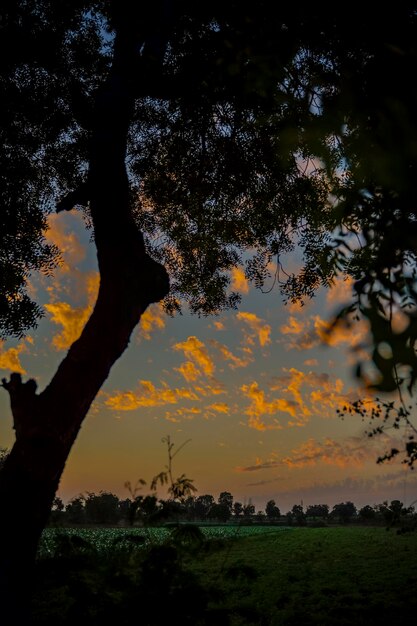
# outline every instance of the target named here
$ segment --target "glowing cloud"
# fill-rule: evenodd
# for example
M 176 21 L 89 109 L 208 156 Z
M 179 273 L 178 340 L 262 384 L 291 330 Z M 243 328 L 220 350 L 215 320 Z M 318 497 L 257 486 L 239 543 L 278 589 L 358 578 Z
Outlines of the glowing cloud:
M 189 336 L 186 341 L 173 345 L 173 350 L 182 350 L 187 358 L 195 363 L 196 366 L 207 376 L 212 376 L 214 372 L 215 368 L 214 364 L 208 353 L 207 349 L 204 343 L 199 340 L 194 336 Z
M 263 320 L 253 313 L 247 312 L 239 312 L 236 316 L 238 320 L 243 322 L 248 325 L 253 334 L 257 336 L 260 346 L 263 347 L 266 345 L 271 343 L 270 334 L 271 336 L 271 326 Z M 253 339 L 250 335 L 248 338 L 249 342 L 253 344 Z
M 3 351 L 3 342 L 0 341 L 0 369 L 14 372 L 22 374 L 26 374 L 26 370 L 23 367 L 20 362 L 19 356 L 21 353 L 26 351 L 26 346 L 23 342 L 16 346 Z
M 284 374 L 273 379 L 271 390 L 276 391 L 284 396 L 289 395 L 297 406 L 297 423 L 289 422 L 288 426 L 297 425 L 301 427 L 312 414 L 322 417 L 336 417 L 336 410 L 341 408 L 357 396 L 357 391 L 352 390 L 344 391 L 344 382 L 340 379 L 334 379 L 326 373 L 304 372 L 295 368 L 283 369 Z
M 246 356 L 245 358 L 241 358 L 235 355 L 223 344 L 215 340 L 211 340 L 210 343 L 212 345 L 219 351 L 221 356 L 225 361 L 229 361 L 229 368 L 234 369 L 244 367 L 246 367 L 252 360 L 251 356 Z
M 45 305 L 45 309 L 50 313 L 52 322 L 63 327 L 61 332 L 55 335 L 52 340 L 52 345 L 58 350 L 66 350 L 80 335 L 82 330 L 92 311 L 95 300 L 97 295 L 99 282 L 99 276 L 97 272 L 92 272 L 84 276 L 83 290 L 88 304 L 84 307 L 74 307 L 68 303 L 64 302 L 52 302 Z
M 249 292 L 249 285 L 247 280 L 243 269 L 239 267 L 233 267 L 231 273 L 231 289 L 240 293 L 245 293 L 245 294 Z
M 253 382 L 249 385 L 244 385 L 240 388 L 244 395 L 251 400 L 251 403 L 245 412 L 249 417 L 248 426 L 257 430 L 278 429 L 283 428 L 277 419 L 274 419 L 272 424 L 266 424 L 261 418 L 266 415 L 274 415 L 280 412 L 286 412 L 295 417 L 297 407 L 296 403 L 280 398 L 270 401 L 265 398 L 265 392 L 259 386 L 257 382 Z
M 187 382 L 191 382 L 197 380 L 201 376 L 201 372 L 197 369 L 192 361 L 186 361 L 177 368 L 173 368 L 177 371 L 181 373 L 181 374 Z
M 62 332 L 55 335 L 52 340 L 52 345 L 58 350 L 65 350 L 79 337 L 84 326 L 91 312 L 91 308 L 73 307 L 69 304 L 64 302 L 59 302 L 54 304 L 45 304 L 45 309 L 50 313 L 52 322 L 63 327 Z
M 61 272 L 71 272 L 76 264 L 80 263 L 85 257 L 85 250 L 74 230 L 71 228 L 71 224 L 75 225 L 79 225 L 84 228 L 81 215 L 73 212 L 71 215 L 55 214 L 51 214 L 48 218 L 48 229 L 46 233 L 46 239 L 51 243 L 57 246 L 61 252 L 62 256 L 63 262 L 60 268 Z
M 290 455 L 280 458 L 274 453 L 270 459 L 264 461 L 257 458 L 254 464 L 246 466 L 236 467 L 236 471 L 243 472 L 253 472 L 274 469 L 285 466 L 289 468 L 302 468 L 315 466 L 320 463 L 335 466 L 342 468 L 351 467 L 362 467 L 366 462 L 375 460 L 375 449 L 369 445 L 369 442 L 360 437 L 351 437 L 339 442 L 327 437 L 323 442 L 316 441 L 314 438 L 310 438 L 298 447 L 292 450 Z
M 177 404 L 181 399 L 198 400 L 197 395 L 189 389 L 183 388 L 170 388 L 165 384 L 157 389 L 151 381 L 141 380 L 139 383 L 139 390 L 135 392 L 130 391 L 124 392 L 116 392 L 113 396 L 108 396 L 105 402 L 106 406 L 112 410 L 125 411 L 129 411 L 134 410 L 140 407 L 149 407 L 162 406 L 168 404 Z
M 331 285 L 330 289 L 327 290 L 326 295 L 326 302 L 331 305 L 340 304 L 346 304 L 352 299 L 354 280 L 351 276 L 337 276 Z
M 229 413 L 229 405 L 226 403 L 214 403 L 207 407 L 208 410 L 212 410 L 221 413 L 225 413 L 225 414 Z
M 157 330 L 163 330 L 165 327 L 165 315 L 161 305 L 159 304 L 151 304 L 147 309 L 143 315 L 141 316 L 139 328 L 139 336 L 147 340 L 151 340 L 151 334 Z
M 342 468 L 351 467 L 361 467 L 367 461 L 374 457 L 374 451 L 371 452 L 368 444 L 361 438 L 352 437 L 340 443 L 328 438 L 321 442 L 317 442 L 312 438 L 303 443 L 299 448 L 293 450 L 291 455 L 283 459 L 282 463 L 292 468 L 300 468 L 308 466 L 313 466 L 319 463 L 337 466 Z

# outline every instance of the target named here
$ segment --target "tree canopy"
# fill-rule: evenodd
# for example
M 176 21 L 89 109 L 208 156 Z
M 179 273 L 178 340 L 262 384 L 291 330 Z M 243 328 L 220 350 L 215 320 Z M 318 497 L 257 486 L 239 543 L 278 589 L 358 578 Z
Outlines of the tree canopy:
M 280 269 L 283 256 L 296 246 L 303 250 L 304 263 L 297 274 L 280 273 L 278 281 L 286 298 L 310 297 L 320 285 L 328 285 L 337 273 L 347 273 L 355 279 L 355 295 L 347 315 L 354 312 L 369 319 L 373 334 L 373 359 L 377 373 L 372 382 L 390 391 L 396 384 L 395 364 L 407 365 L 414 383 L 415 357 L 415 238 L 416 90 L 410 78 L 416 63 L 416 20 L 413 2 L 393 9 L 350 11 L 309 6 L 279 6 L 266 1 L 244 10 L 235 2 L 196 3 L 171 0 L 128 9 L 115 3 L 80 1 L 74 3 L 30 2 L 7 3 L 3 19 L 2 97 L 6 105 L 3 123 L 1 302 L 0 319 L 2 334 L 19 335 L 36 322 L 41 310 L 26 293 L 27 277 L 35 270 L 51 271 L 58 251 L 46 245 L 43 236 L 47 211 L 82 206 L 89 222 L 89 143 L 98 122 L 94 105 L 110 67 L 118 29 L 127 46 L 132 43 L 132 22 L 141 46 L 123 71 L 135 100 L 129 115 L 127 163 L 134 217 L 144 234 L 148 252 L 168 269 L 172 286 L 164 302 L 169 313 L 187 304 L 196 313 L 207 314 L 238 305 L 240 295 L 230 290 L 230 269 L 244 263 L 247 278 L 263 288 L 273 258 Z M 392 327 L 392 317 L 400 308 L 408 323 L 400 332 Z M 382 341 L 389 343 L 393 356 L 381 356 L 377 348 Z

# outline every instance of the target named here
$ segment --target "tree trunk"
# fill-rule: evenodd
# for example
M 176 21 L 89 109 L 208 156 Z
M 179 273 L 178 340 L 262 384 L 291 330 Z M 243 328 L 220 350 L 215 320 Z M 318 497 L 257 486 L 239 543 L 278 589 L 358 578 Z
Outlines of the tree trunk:
M 129 200 L 129 186 L 125 163 L 128 131 L 134 104 L 130 75 L 137 66 L 137 52 L 147 40 L 140 40 L 134 20 L 126 11 L 118 17 L 113 63 L 106 81 L 97 94 L 94 127 L 92 131 L 88 188 L 100 274 L 100 286 L 96 305 L 79 339 L 73 344 L 47 388 L 38 395 L 34 380 L 23 383 L 19 374 L 12 374 L 9 381 L 3 380 L 3 385 L 9 393 L 16 437 L 15 443 L 0 474 L 0 497 L 3 507 L 0 517 L 0 620 L 2 624 L 29 624 L 28 601 L 32 570 L 41 533 L 47 522 L 54 497 L 70 451 L 92 402 L 109 374 L 111 367 L 127 347 L 133 330 L 148 305 L 163 298 L 169 290 L 168 277 L 163 267 L 155 262 L 146 254 L 142 237 L 133 220 Z

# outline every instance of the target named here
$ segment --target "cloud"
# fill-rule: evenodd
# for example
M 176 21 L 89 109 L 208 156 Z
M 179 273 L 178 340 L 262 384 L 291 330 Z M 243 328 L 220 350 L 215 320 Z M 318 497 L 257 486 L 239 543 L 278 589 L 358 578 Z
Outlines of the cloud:
M 242 385 L 240 389 L 243 393 L 251 402 L 245 412 L 249 417 L 248 426 L 261 431 L 273 429 L 280 429 L 283 427 L 275 417 L 271 423 L 267 424 L 261 418 L 265 416 L 271 416 L 281 412 L 286 412 L 295 417 L 297 407 L 296 403 L 282 398 L 275 399 L 270 401 L 265 398 L 265 392 L 259 386 L 257 382 L 253 382 L 248 385 Z
M 166 411 L 164 417 L 165 419 L 174 423 L 180 423 L 184 419 L 191 420 L 202 413 L 202 410 L 199 408 L 194 406 L 192 407 L 182 407 L 177 409 L 173 412 L 169 411 Z
M 319 364 L 318 360 L 314 358 L 310 359 L 306 359 L 304 362 L 304 365 L 309 366 L 318 366 Z
M 208 410 L 212 410 L 221 413 L 225 413 L 225 414 L 229 413 L 229 406 L 227 403 L 223 403 L 217 402 L 219 403 L 214 403 L 208 406 L 207 408 Z
M 50 314 L 52 322 L 63 327 L 63 331 L 53 336 L 52 341 L 52 345 L 58 350 L 66 350 L 79 337 L 84 326 L 91 312 L 90 307 L 73 307 L 68 303 L 62 302 L 45 304 L 45 308 Z
M 186 361 L 177 368 L 173 368 L 177 371 L 180 372 L 187 382 L 191 382 L 197 380 L 201 375 L 201 373 L 196 367 L 192 361 Z
M 226 361 L 229 361 L 229 367 L 232 369 L 246 367 L 252 360 L 251 356 L 246 356 L 245 358 L 241 358 L 235 355 L 223 344 L 215 340 L 210 340 L 210 344 L 216 348 L 220 353 L 221 357 Z
M 336 305 L 348 304 L 352 300 L 353 292 L 354 279 L 349 276 L 343 276 L 343 275 L 335 278 L 329 289 L 327 290 L 326 295 L 326 300 L 327 304 L 332 305 L 338 304 Z
M 223 322 L 218 321 L 214 321 L 213 324 L 216 330 L 220 331 L 225 330 L 225 326 Z
M 313 438 L 309 438 L 298 447 L 292 450 L 290 455 L 280 458 L 274 453 L 268 461 L 257 458 L 254 464 L 235 468 L 239 472 L 255 472 L 287 467 L 291 469 L 310 467 L 322 464 L 342 468 L 363 467 L 366 463 L 375 461 L 377 454 L 376 441 L 371 441 L 365 437 L 349 437 L 340 442 L 330 438 L 326 438 L 322 441 L 318 441 Z
M 273 460 L 263 461 L 259 458 L 256 458 L 255 464 L 247 466 L 239 466 L 235 468 L 236 471 L 241 472 L 255 472 L 263 470 L 275 469 L 282 466 L 282 461 L 274 459 Z
M 306 322 L 299 320 L 294 316 L 290 315 L 286 324 L 281 325 L 280 330 L 284 335 L 300 335 L 304 331 L 306 326 Z
M 75 231 L 74 228 L 82 226 L 84 231 L 84 225 L 81 215 L 77 213 L 70 214 L 51 214 L 48 218 L 48 229 L 46 233 L 46 238 L 48 242 L 55 245 L 60 249 L 62 256 L 62 265 L 59 267 L 61 272 L 69 273 L 73 271 L 75 265 L 81 262 L 85 257 L 86 251 Z
M 157 330 L 163 330 L 165 327 L 165 315 L 162 307 L 160 303 L 150 305 L 145 312 L 141 317 L 139 327 L 139 337 L 140 337 L 146 340 L 151 340 L 151 334 Z
M 249 284 L 245 276 L 244 270 L 239 267 L 234 267 L 231 271 L 231 289 L 240 293 L 244 293 L 245 294 L 249 292 Z
M 248 342 L 253 345 L 253 336 L 257 336 L 260 346 L 263 347 L 266 345 L 271 343 L 270 334 L 271 336 L 271 326 L 263 320 L 253 313 L 247 312 L 238 312 L 236 316 L 239 321 L 242 321 L 249 326 L 251 333 L 248 337 Z
M 296 422 L 289 422 L 288 425 L 304 425 L 308 417 L 314 414 L 323 417 L 336 417 L 336 411 L 357 398 L 357 390 L 351 389 L 345 391 L 342 379 L 331 377 L 328 373 L 304 372 L 295 368 L 282 368 L 283 374 L 271 380 L 271 390 L 292 398 L 297 407 Z
M 168 404 L 175 404 L 184 399 L 197 401 L 198 397 L 192 390 L 185 388 L 170 388 L 163 382 L 162 387 L 156 388 L 152 382 L 147 380 L 141 380 L 139 383 L 139 389 L 136 391 L 117 392 L 113 395 L 109 395 L 105 401 L 106 406 L 112 410 L 127 411 L 135 410 L 140 407 L 149 407 L 162 406 Z
M 0 341 L 0 369 L 14 372 L 22 374 L 26 374 L 26 371 L 21 364 L 19 356 L 22 352 L 26 352 L 27 350 L 25 343 L 19 343 L 16 347 L 12 347 L 6 350 L 3 350 L 3 343 L 4 342 Z
M 87 301 L 86 307 L 75 307 L 66 302 L 52 302 L 44 305 L 46 310 L 50 313 L 51 320 L 54 324 L 62 326 L 62 331 L 52 337 L 52 345 L 58 350 L 66 350 L 80 335 L 82 330 L 92 311 L 97 296 L 99 281 L 99 274 L 96 272 L 92 272 L 85 275 L 84 284 L 84 290 Z
M 291 468 L 302 468 L 308 466 L 313 466 L 319 463 L 336 466 L 341 468 L 354 467 L 361 467 L 369 460 L 375 460 L 375 450 L 371 452 L 371 448 L 368 441 L 361 437 L 351 437 L 341 442 L 337 442 L 331 438 L 327 438 L 322 442 L 318 442 L 313 438 L 311 438 L 292 451 L 292 454 L 282 459 L 282 463 Z
M 345 344 L 350 347 L 360 346 L 368 339 L 369 327 L 365 320 L 345 321 L 341 320 L 333 325 L 331 321 L 324 320 L 318 316 L 314 316 L 314 328 L 318 338 L 327 345 L 335 347 Z
M 207 376 L 212 376 L 216 367 L 210 356 L 204 343 L 202 342 L 194 336 L 189 336 L 186 341 L 178 343 L 173 346 L 173 350 L 183 351 L 185 356 L 195 364 L 199 369 L 202 372 Z
M 207 397 L 211 395 L 218 395 L 226 393 L 226 391 L 223 384 L 219 382 L 212 378 L 211 382 L 204 385 L 195 385 L 193 389 L 203 397 Z

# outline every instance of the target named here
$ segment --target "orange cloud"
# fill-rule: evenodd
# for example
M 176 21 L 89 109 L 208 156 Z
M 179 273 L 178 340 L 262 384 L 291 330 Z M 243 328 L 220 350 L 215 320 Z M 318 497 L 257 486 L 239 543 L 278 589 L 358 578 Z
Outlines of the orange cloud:
M 330 346 L 335 347 L 344 344 L 353 347 L 364 343 L 368 336 L 368 325 L 366 321 L 362 320 L 349 322 L 341 321 L 337 323 L 332 327 L 331 322 L 326 321 L 315 315 L 314 320 L 314 327 L 317 335 L 322 342 Z
M 338 304 L 346 304 L 352 300 L 354 280 L 351 276 L 342 276 L 336 277 L 330 287 L 327 291 L 326 296 L 326 302 L 331 305 Z
M 271 390 L 276 391 L 285 396 L 289 395 L 295 403 L 298 409 L 296 415 L 297 421 L 288 423 L 289 427 L 295 425 L 302 426 L 310 415 L 314 414 L 323 417 L 336 417 L 336 411 L 357 397 L 357 391 L 351 389 L 345 392 L 343 380 L 330 377 L 327 373 L 305 372 L 292 368 L 283 368 L 284 375 L 273 378 Z
M 74 307 L 68 303 L 64 302 L 58 302 L 45 304 L 45 309 L 50 313 L 52 322 L 63 327 L 62 331 L 54 336 L 52 340 L 52 345 L 58 350 L 66 350 L 80 335 L 82 330 L 92 311 L 97 295 L 99 283 L 99 275 L 96 271 L 85 275 L 84 286 L 88 304 L 84 307 Z
M 194 385 L 194 391 L 200 394 L 201 396 L 206 397 L 212 395 L 218 395 L 226 393 L 223 384 L 213 379 L 210 383 L 203 386 L 201 385 Z
M 266 424 L 261 418 L 266 415 L 274 415 L 280 412 L 287 412 L 295 418 L 297 406 L 295 402 L 280 398 L 269 401 L 265 398 L 265 392 L 259 386 L 257 382 L 253 382 L 249 385 L 243 385 L 240 389 L 247 398 L 251 400 L 251 403 L 245 412 L 249 417 L 248 426 L 257 430 L 278 429 L 282 428 L 280 422 L 274 418 L 272 424 Z
M 207 376 L 212 376 L 215 369 L 214 364 L 207 351 L 205 344 L 199 340 L 194 336 L 189 336 L 186 341 L 173 345 L 173 350 L 182 350 L 187 358 L 195 363 L 196 366 Z
M 166 411 L 164 417 L 167 420 L 177 424 L 181 422 L 182 419 L 191 420 L 202 413 L 201 409 L 197 407 L 183 407 L 178 409 L 174 412 Z
M 304 365 L 309 366 L 318 366 L 319 364 L 318 360 L 314 358 L 310 359 L 306 359 L 304 362 Z
M 351 467 L 362 467 L 367 460 L 375 459 L 375 452 L 370 450 L 368 442 L 359 437 L 352 437 L 340 443 L 328 438 L 321 442 L 317 442 L 312 438 L 302 444 L 298 449 L 294 449 L 291 455 L 282 459 L 282 463 L 292 468 L 300 468 L 308 466 L 313 466 L 319 463 L 337 466 L 342 468 Z
M 180 372 L 187 382 L 191 382 L 197 380 L 201 374 L 199 370 L 195 367 L 194 363 L 190 361 L 186 361 L 177 368 L 174 368 L 175 370 Z
M 179 400 L 184 399 L 197 400 L 198 398 L 194 392 L 186 388 L 176 388 L 172 389 L 163 383 L 162 387 L 156 388 L 151 381 L 141 380 L 139 383 L 139 390 L 135 392 L 130 391 L 124 392 L 116 392 L 113 396 L 108 396 L 105 402 L 106 406 L 112 410 L 127 411 L 135 410 L 140 407 L 147 407 L 162 406 L 166 404 L 176 404 Z
M 80 225 L 84 230 L 84 225 L 81 215 L 76 212 L 71 214 L 51 214 L 48 218 L 48 229 L 46 233 L 46 238 L 48 242 L 57 246 L 61 252 L 63 262 L 59 269 L 63 272 L 71 272 L 76 264 L 80 263 L 85 257 L 85 249 L 72 227 Z
M 271 326 L 265 322 L 254 313 L 246 312 L 238 312 L 236 318 L 241 321 L 248 325 L 253 334 L 257 336 L 259 344 L 263 347 L 266 345 L 271 343 L 270 334 L 271 336 Z M 253 343 L 253 336 L 248 336 L 249 343 Z
M 225 330 L 225 326 L 223 322 L 218 321 L 214 321 L 213 324 L 216 329 L 216 330 L 221 331 L 221 330 Z
M 229 413 L 229 405 L 226 403 L 213 403 L 206 408 L 210 409 L 220 413 L 225 413 L 225 414 Z
M 147 340 L 151 340 L 151 334 L 157 330 L 163 330 L 165 327 L 165 315 L 161 305 L 159 303 L 150 305 L 145 312 L 141 317 L 139 327 L 139 336 Z
M 241 358 L 235 355 L 223 344 L 215 340 L 210 340 L 210 344 L 214 346 L 220 352 L 221 356 L 224 360 L 229 361 L 229 366 L 233 369 L 242 367 L 246 367 L 253 359 L 249 356 L 245 358 Z
M 305 330 L 306 323 L 298 319 L 291 315 L 288 319 L 287 324 L 281 325 L 280 330 L 284 335 L 299 335 Z
M 245 293 L 245 294 L 249 292 L 249 284 L 245 276 L 244 270 L 239 267 L 233 267 L 231 273 L 231 289 L 240 293 Z
M 63 330 L 52 338 L 52 345 L 58 350 L 66 350 L 79 337 L 84 326 L 91 312 L 91 307 L 73 307 L 69 304 L 64 302 L 53 303 L 45 304 L 45 309 L 50 313 L 52 322 L 63 327 Z
M 6 350 L 3 350 L 3 342 L 0 341 L 0 369 L 14 372 L 22 374 L 26 374 L 26 370 L 23 367 L 20 362 L 19 355 L 27 349 L 25 344 L 21 343 L 14 347 L 10 348 Z
M 298 447 L 292 450 L 290 455 L 280 458 L 274 453 L 270 459 L 264 461 L 258 457 L 252 465 L 236 467 L 236 471 L 243 472 L 253 472 L 274 469 L 285 466 L 289 468 L 298 468 L 311 467 L 321 463 L 342 468 L 361 467 L 368 461 L 375 461 L 375 447 L 369 444 L 369 441 L 360 437 L 348 437 L 340 443 L 330 438 L 326 438 L 323 442 L 318 442 L 312 437 Z

